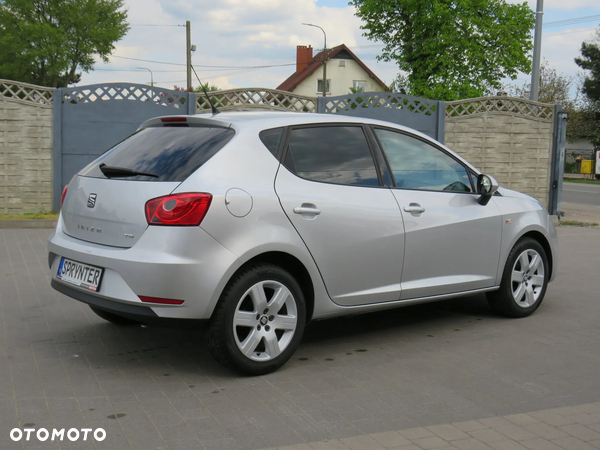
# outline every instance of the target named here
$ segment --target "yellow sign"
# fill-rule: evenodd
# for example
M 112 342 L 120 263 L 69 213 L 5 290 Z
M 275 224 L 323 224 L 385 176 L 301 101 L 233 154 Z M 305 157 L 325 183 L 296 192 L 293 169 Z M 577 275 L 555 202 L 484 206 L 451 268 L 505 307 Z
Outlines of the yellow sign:
M 581 166 L 580 173 L 585 174 L 592 174 L 593 165 L 593 161 L 591 160 L 582 160 L 581 162 Z

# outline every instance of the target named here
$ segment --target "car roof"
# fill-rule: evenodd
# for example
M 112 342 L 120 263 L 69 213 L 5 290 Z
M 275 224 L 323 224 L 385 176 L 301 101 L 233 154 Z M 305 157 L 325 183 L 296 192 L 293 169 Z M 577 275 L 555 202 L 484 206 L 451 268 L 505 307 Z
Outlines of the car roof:
M 200 125 L 209 125 L 238 128 L 268 129 L 278 127 L 294 125 L 328 123 L 352 123 L 377 125 L 391 127 L 432 139 L 428 136 L 414 129 L 390 122 L 362 117 L 357 117 L 338 114 L 327 114 L 300 112 L 276 111 L 229 111 L 216 114 L 207 113 L 207 114 L 164 116 L 147 120 L 142 124 L 141 128 L 156 126 L 162 126 L 163 118 L 185 117 L 189 123 L 194 123 Z

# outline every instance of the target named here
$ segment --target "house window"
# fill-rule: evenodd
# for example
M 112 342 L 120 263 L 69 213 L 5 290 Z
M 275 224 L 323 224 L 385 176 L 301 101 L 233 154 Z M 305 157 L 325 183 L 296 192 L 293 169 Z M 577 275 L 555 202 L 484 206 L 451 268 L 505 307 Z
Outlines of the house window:
M 339 60 L 339 67 L 345 67 L 345 62 L 347 61 L 343 60 Z
M 358 91 L 363 92 L 367 91 L 366 90 L 366 81 L 364 80 L 354 80 L 353 83 L 353 88 Z
M 317 93 L 322 93 L 323 91 L 323 81 L 322 79 L 318 79 L 317 82 Z M 331 81 L 332 80 L 328 79 L 327 78 L 326 93 L 330 93 Z

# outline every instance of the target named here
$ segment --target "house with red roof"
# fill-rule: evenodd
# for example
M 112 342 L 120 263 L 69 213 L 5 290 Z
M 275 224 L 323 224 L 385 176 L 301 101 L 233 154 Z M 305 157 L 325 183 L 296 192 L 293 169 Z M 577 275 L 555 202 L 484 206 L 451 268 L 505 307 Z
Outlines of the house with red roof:
M 327 87 L 326 96 L 347 95 L 352 87 L 363 92 L 374 92 L 389 91 L 389 89 L 346 45 L 342 44 L 329 50 L 326 63 Z M 286 79 L 277 89 L 294 93 L 303 96 L 321 96 L 323 91 L 323 62 L 325 54 L 323 50 L 313 57 L 313 48 L 309 46 L 297 46 L 297 57 L 296 72 Z

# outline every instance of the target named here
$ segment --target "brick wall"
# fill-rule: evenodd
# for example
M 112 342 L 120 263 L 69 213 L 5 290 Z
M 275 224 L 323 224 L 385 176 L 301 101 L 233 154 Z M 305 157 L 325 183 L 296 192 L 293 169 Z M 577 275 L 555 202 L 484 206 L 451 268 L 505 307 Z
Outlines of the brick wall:
M 507 112 L 486 112 L 477 114 L 446 118 L 445 131 L 445 144 L 462 156 L 480 170 L 496 178 L 500 185 L 531 195 L 547 206 L 549 193 L 553 128 L 552 118 L 540 119 Z
M 52 135 L 53 117 L 52 107 L 0 96 L 0 214 L 21 214 L 43 210 L 47 211 L 52 209 L 52 180 L 53 172 L 52 163 L 53 141 Z

